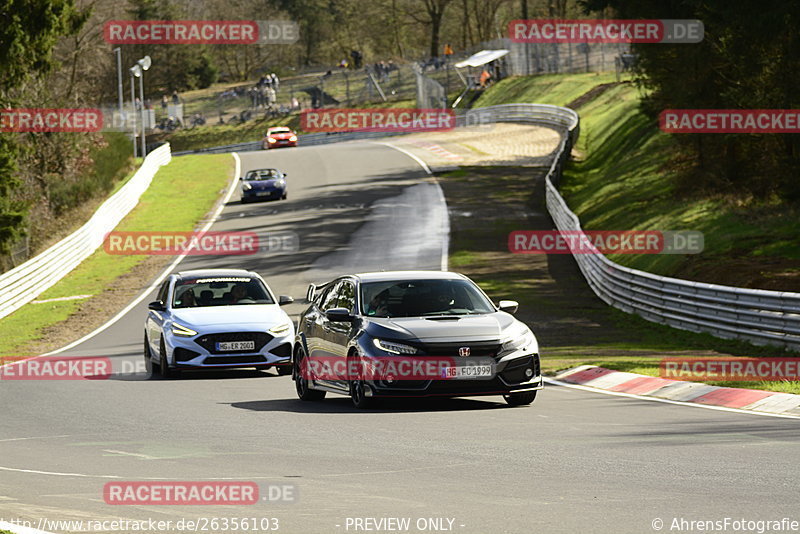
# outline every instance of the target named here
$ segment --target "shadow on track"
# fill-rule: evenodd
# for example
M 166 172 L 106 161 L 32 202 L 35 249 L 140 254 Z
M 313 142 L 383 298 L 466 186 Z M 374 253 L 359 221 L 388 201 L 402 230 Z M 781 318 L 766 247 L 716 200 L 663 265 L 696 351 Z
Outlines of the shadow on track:
M 242 402 L 231 403 L 230 406 L 239 409 L 255 411 L 277 411 L 295 413 L 361 414 L 443 412 L 492 410 L 497 409 L 511 409 L 504 401 L 466 399 L 462 398 L 379 399 L 373 409 L 363 410 L 356 409 L 347 397 L 341 396 L 327 399 L 321 402 L 305 402 L 298 399 L 278 399 Z

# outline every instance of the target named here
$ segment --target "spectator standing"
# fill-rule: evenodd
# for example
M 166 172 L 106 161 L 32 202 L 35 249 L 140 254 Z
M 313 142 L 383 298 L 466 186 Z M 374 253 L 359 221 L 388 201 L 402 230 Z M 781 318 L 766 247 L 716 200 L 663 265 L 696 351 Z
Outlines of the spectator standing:
M 492 81 L 492 77 L 490 72 L 485 68 L 484 68 L 480 75 L 479 82 L 481 87 L 485 88 L 489 86 Z
M 271 75 L 272 85 L 273 89 L 277 92 L 279 89 L 280 81 L 277 75 L 273 72 Z

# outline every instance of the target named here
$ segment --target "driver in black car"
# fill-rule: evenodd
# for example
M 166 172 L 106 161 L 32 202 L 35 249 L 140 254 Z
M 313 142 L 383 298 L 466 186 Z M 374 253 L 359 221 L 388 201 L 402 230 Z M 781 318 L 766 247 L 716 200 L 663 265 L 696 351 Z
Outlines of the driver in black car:
M 367 316 L 388 316 L 388 305 L 389 295 L 388 288 L 376 294 L 369 303 L 365 311 Z

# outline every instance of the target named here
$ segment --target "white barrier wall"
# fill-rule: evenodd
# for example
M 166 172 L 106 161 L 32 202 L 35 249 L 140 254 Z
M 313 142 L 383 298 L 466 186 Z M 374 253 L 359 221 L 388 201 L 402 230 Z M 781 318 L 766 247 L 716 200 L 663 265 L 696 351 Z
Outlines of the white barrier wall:
M 171 154 L 169 144 L 165 144 L 148 154 L 141 166 L 130 180 L 118 191 L 101 205 L 92 217 L 78 230 L 30 260 L 0 276 L 0 319 L 23 306 L 54 285 L 76 267 L 102 245 L 104 239 L 137 204 L 142 194 L 146 191 L 159 168 L 171 161 Z

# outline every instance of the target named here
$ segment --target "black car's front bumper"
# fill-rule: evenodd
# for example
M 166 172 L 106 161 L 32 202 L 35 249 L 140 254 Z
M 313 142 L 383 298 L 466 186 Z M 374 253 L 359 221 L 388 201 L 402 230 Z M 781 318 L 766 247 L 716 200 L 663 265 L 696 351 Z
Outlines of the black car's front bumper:
M 453 379 L 431 380 L 369 380 L 365 382 L 368 387 L 367 396 L 384 397 L 417 397 L 440 396 L 446 397 L 492 395 L 506 395 L 511 393 L 544 389 L 544 382 L 541 373 L 540 359 L 538 354 L 520 356 L 506 361 L 501 361 L 498 365 L 498 372 L 490 379 Z

